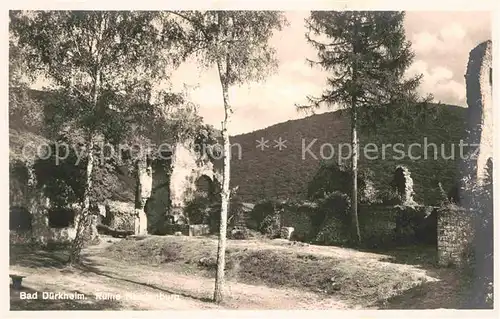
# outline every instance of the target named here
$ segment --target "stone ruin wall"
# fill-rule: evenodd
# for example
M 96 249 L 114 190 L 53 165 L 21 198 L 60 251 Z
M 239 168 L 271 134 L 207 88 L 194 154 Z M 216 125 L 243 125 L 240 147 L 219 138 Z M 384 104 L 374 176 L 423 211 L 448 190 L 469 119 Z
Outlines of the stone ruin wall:
M 218 179 L 218 175 L 214 171 L 214 167 L 212 163 L 205 158 L 201 158 L 194 149 L 192 139 L 181 143 L 176 143 L 170 162 L 170 169 L 155 169 L 155 163 L 139 162 L 137 168 L 137 184 L 136 207 L 137 212 L 136 233 L 143 234 L 147 233 L 147 217 L 145 213 L 145 206 L 148 199 L 154 199 L 151 205 L 148 204 L 148 209 L 161 210 L 160 214 L 167 213 L 174 217 L 174 222 L 182 224 L 187 222 L 183 212 L 186 203 L 193 198 L 196 188 L 196 183 L 197 179 L 204 175 L 212 180 Z M 158 184 L 164 184 L 165 181 L 169 186 L 159 189 Z M 168 199 L 162 198 L 168 195 Z M 158 176 L 163 174 L 168 176 Z
M 75 227 L 54 228 L 49 226 L 49 211 L 51 207 L 50 199 L 41 191 L 37 187 L 37 182 L 33 167 L 33 162 L 22 163 L 28 172 L 28 181 L 21 180 L 13 174 L 10 175 L 10 192 L 11 196 L 9 206 L 17 206 L 26 208 L 31 214 L 31 230 L 10 230 L 9 240 L 11 244 L 17 244 L 36 243 L 44 245 L 51 242 L 62 243 L 72 241 L 76 235 L 76 231 Z M 93 235 L 97 235 L 96 229 Z M 91 228 L 94 229 L 95 225 Z
M 487 172 L 487 161 L 492 158 L 493 150 L 492 87 L 491 75 L 492 65 L 492 41 L 487 41 L 480 44 L 470 52 L 466 76 L 465 74 L 468 110 L 467 115 L 468 130 L 465 143 L 472 145 L 478 145 L 476 152 L 476 157 L 466 158 L 460 165 L 460 173 L 463 178 L 460 193 L 460 208 L 452 205 L 446 209 L 442 209 L 438 216 L 438 261 L 440 265 L 446 266 L 451 264 L 460 265 L 466 262 L 467 246 L 473 240 L 474 232 L 472 221 L 473 205 L 475 196 L 474 187 L 482 185 Z
M 193 198 L 196 188 L 195 183 L 203 174 L 213 181 L 215 176 L 213 165 L 211 162 L 199 157 L 192 146 L 193 141 L 185 141 L 187 142 L 177 144 L 175 148 L 175 152 L 172 159 L 172 169 L 170 179 L 170 189 L 171 213 L 176 221 L 182 221 L 183 209 L 186 203 Z
M 438 263 L 442 266 L 456 265 L 461 266 L 467 261 L 467 252 L 466 248 L 471 240 L 471 233 L 473 232 L 471 215 L 467 213 L 466 209 L 455 205 L 451 205 L 438 210 L 437 237 Z
M 469 138 L 468 143 L 478 145 L 477 158 L 473 160 L 469 167 L 472 168 L 472 178 L 481 186 L 487 173 L 487 160 L 493 156 L 493 125 L 492 102 L 492 41 L 487 41 L 479 45 L 471 51 L 466 77 L 467 93 L 468 114 L 469 118 Z

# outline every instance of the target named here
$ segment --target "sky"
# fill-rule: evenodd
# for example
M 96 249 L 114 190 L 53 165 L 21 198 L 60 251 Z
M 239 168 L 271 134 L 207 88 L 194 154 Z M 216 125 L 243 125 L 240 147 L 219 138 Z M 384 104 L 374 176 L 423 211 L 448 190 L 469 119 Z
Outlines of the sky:
M 289 25 L 282 30 L 274 34 L 269 43 L 276 50 L 278 65 L 276 72 L 260 82 L 252 82 L 230 88 L 230 102 L 234 112 L 228 129 L 231 136 L 258 130 L 285 121 L 302 118 L 309 115 L 296 110 L 296 105 L 307 103 L 307 96 L 318 96 L 326 87 L 327 73 L 317 67 L 310 68 L 305 59 L 316 59 L 316 51 L 307 41 L 305 37 L 306 29 L 304 21 L 309 16 L 309 11 L 290 11 L 285 13 Z M 491 12 L 456 11 L 452 12 L 434 11 L 430 12 L 418 11 L 407 11 L 404 24 L 407 38 L 411 42 L 415 57 L 414 62 L 407 71 L 409 75 L 424 74 L 419 90 L 422 95 L 433 94 L 436 102 L 444 103 L 466 107 L 464 76 L 470 50 L 480 43 L 491 38 Z M 222 99 L 222 92 L 216 68 L 206 69 L 198 67 L 197 61 L 185 61 L 172 75 L 170 80 L 173 91 L 184 91 L 187 87 L 190 100 L 197 104 L 199 112 L 206 123 L 220 129 L 224 114 Z M 33 88 L 41 88 L 48 83 L 42 80 L 34 84 Z M 315 112 L 319 113 L 336 110 L 323 108 Z
M 308 115 L 296 110 L 295 105 L 305 103 L 308 95 L 319 95 L 325 87 L 328 74 L 316 67 L 312 69 L 306 62 L 306 58 L 314 59 L 317 55 L 305 38 L 306 29 L 303 20 L 308 17 L 309 11 L 293 11 L 285 13 L 290 25 L 271 37 L 270 43 L 276 50 L 279 66 L 275 73 L 259 83 L 254 82 L 230 88 L 230 101 L 234 111 L 231 122 L 228 128 L 231 136 L 260 129 L 289 120 L 301 118 Z M 491 38 L 491 14 L 487 12 L 419 12 L 413 11 L 406 14 L 405 25 L 407 39 L 411 41 L 415 57 L 414 62 L 408 70 L 409 74 L 423 74 L 423 79 L 419 91 L 423 94 L 433 93 L 435 101 L 466 107 L 464 76 L 470 50 L 480 43 Z M 191 100 L 199 105 L 199 112 L 206 122 L 220 129 L 223 116 L 222 93 L 216 69 L 199 69 L 194 61 L 187 61 L 174 72 L 171 79 L 174 88 L 179 90 L 187 86 Z M 318 114 L 329 110 L 325 108 L 317 111 Z

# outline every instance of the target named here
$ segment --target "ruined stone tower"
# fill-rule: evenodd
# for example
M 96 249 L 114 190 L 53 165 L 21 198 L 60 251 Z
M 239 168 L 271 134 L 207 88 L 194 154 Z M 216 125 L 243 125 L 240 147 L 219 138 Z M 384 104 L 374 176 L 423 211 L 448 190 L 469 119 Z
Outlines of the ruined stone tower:
M 472 151 L 475 155 L 468 159 L 464 166 L 463 176 L 467 177 L 466 184 L 471 183 L 481 185 L 486 175 L 486 170 L 488 159 L 492 158 L 493 152 L 493 129 L 492 106 L 492 41 L 487 41 L 480 44 L 470 52 L 469 59 L 465 76 L 467 93 L 466 93 L 468 109 L 468 132 L 466 140 L 466 144 L 472 146 Z M 467 192 L 468 184 L 463 191 Z
M 493 146 L 492 90 L 492 41 L 486 41 L 475 47 L 470 53 L 465 76 L 466 84 L 466 92 L 468 108 L 467 115 L 467 132 L 465 142 L 467 146 L 465 157 L 460 159 L 460 174 L 462 178 L 459 199 L 460 207 L 456 206 L 449 208 L 445 207 L 440 210 L 438 221 L 438 257 L 440 265 L 455 264 L 462 264 L 468 262 L 467 250 L 477 235 L 477 230 L 482 231 L 477 223 L 480 218 L 474 218 L 484 213 L 484 206 L 488 206 L 481 194 L 481 189 L 488 176 L 488 166 L 492 166 Z M 476 242 L 475 248 L 478 255 L 478 246 Z

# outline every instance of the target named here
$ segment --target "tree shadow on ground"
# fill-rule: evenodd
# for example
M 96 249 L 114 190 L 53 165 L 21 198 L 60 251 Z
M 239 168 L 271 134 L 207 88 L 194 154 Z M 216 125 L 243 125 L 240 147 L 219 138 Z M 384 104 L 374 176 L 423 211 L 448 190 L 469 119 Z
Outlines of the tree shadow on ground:
M 16 265 L 31 268 L 55 268 L 60 269 L 64 268 L 68 265 L 69 253 L 67 245 L 49 246 L 44 248 L 30 245 L 11 245 L 9 252 L 9 262 L 11 266 Z
M 11 285 L 10 290 L 10 311 L 29 311 L 52 310 L 120 310 L 122 306 L 121 302 L 116 300 L 99 300 L 92 294 L 85 294 L 79 291 L 68 291 L 67 294 L 77 293 L 84 296 L 84 299 L 74 298 L 76 299 L 43 299 L 43 292 L 51 292 L 50 289 L 45 289 L 37 290 L 27 287 L 23 287 L 18 290 L 14 289 Z M 30 293 L 32 297 L 35 292 L 37 293 L 37 299 L 20 299 L 20 292 Z
M 473 297 L 470 290 L 460 287 L 460 279 L 457 275 L 455 279 L 446 278 L 446 280 L 427 282 L 412 288 L 397 296 L 395 296 L 379 303 L 380 309 L 441 309 L 439 308 L 464 310 L 467 309 L 493 309 L 492 307 L 484 304 L 480 305 L 471 302 Z
M 390 298 L 386 300 L 378 302 L 378 306 L 382 309 L 437 309 L 441 308 L 450 309 L 460 309 L 460 297 L 457 291 L 451 291 L 445 287 L 443 287 L 444 283 L 441 281 L 437 281 L 433 282 L 426 282 L 407 290 L 401 294 Z
M 189 294 L 179 289 L 176 289 L 160 287 L 151 283 L 143 282 L 122 277 L 115 273 L 107 272 L 103 271 L 97 267 L 100 265 L 96 263 L 82 263 L 78 268 L 84 273 L 89 272 L 94 274 L 112 279 L 130 283 L 146 287 L 166 293 L 174 295 L 178 295 L 187 298 L 193 299 L 204 302 L 214 302 L 211 298 L 204 296 L 201 294 Z
M 88 253 L 83 252 L 81 256 L 81 264 L 74 267 L 73 269 L 67 268 L 69 255 L 67 247 L 51 247 L 43 249 L 39 247 L 34 247 L 30 245 L 11 245 L 10 250 L 10 265 L 16 265 L 31 268 L 52 268 L 61 269 L 61 272 L 66 272 L 70 273 L 76 270 L 91 273 L 112 279 L 139 285 L 160 291 L 165 293 L 177 295 L 205 302 L 212 302 L 212 299 L 201 295 L 187 294 L 181 290 L 169 289 L 163 288 L 152 284 L 130 279 L 124 278 L 118 274 L 106 272 L 98 268 L 99 264 L 91 260 Z M 26 300 L 22 300 L 20 304 L 27 304 Z M 51 300 L 45 300 L 46 303 Z
M 381 261 L 402 264 L 417 266 L 424 268 L 436 268 L 438 264 L 437 263 L 437 246 L 408 246 L 406 247 L 397 247 L 389 249 L 358 249 L 361 251 L 383 255 L 385 256 L 378 259 Z

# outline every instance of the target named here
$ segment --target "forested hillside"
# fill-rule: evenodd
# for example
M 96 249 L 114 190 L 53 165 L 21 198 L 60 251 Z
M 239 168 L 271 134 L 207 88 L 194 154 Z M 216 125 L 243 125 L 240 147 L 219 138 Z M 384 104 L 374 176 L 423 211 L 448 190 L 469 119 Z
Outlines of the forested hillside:
M 350 138 L 349 115 L 345 110 L 314 115 L 301 119 L 277 124 L 264 129 L 232 137 L 231 141 L 233 145 L 241 145 L 241 160 L 236 157 L 237 147 L 233 146 L 232 181 L 233 186 L 239 185 L 238 194 L 243 200 L 253 202 L 266 198 L 293 199 L 306 199 L 308 185 L 317 172 L 321 161 L 320 148 L 323 143 L 329 143 L 333 145 L 335 153 L 331 160 L 337 161 L 340 144 L 349 143 Z M 438 183 L 441 182 L 445 190 L 451 189 L 455 181 L 459 154 L 458 145 L 465 133 L 465 124 L 466 108 L 441 104 L 432 104 L 433 113 L 423 121 L 413 126 L 406 121 L 387 121 L 377 127 L 371 133 L 363 132 L 360 137 L 361 149 L 368 143 L 376 143 L 380 152 L 367 153 L 370 157 L 379 156 L 377 160 L 367 160 L 360 151 L 360 170 L 369 169 L 373 175 L 372 180 L 377 190 L 389 190 L 396 166 L 402 164 L 408 167 L 414 180 L 415 200 L 434 205 L 440 198 Z M 405 151 L 413 143 L 422 144 L 422 148 L 413 147 L 412 156 L 422 155 L 422 159 L 412 160 L 407 157 L 400 160 L 392 158 L 396 154 L 391 146 L 386 151 L 385 159 L 382 159 L 382 145 L 394 144 L 403 142 Z M 455 147 L 455 160 L 444 160 L 441 155 L 441 144 L 444 148 L 444 155 L 449 157 L 453 143 Z M 424 137 L 428 144 L 436 142 L 438 155 L 434 160 L 434 149 L 430 146 L 427 151 L 424 148 Z M 269 140 L 267 149 L 256 148 L 257 141 L 261 139 Z M 286 140 L 286 148 L 277 149 L 275 140 Z M 323 155 L 330 157 L 331 147 L 323 147 Z M 309 148 L 316 158 L 307 151 L 303 153 L 314 139 L 318 140 Z M 424 158 L 426 152 L 429 158 Z M 342 154 L 347 155 L 346 150 Z

